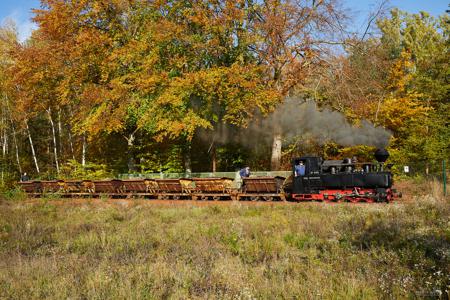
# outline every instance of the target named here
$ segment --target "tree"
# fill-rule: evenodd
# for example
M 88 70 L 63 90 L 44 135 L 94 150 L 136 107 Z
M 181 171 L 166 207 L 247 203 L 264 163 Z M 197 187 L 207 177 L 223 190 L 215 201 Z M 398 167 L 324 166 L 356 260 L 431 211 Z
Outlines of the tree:
M 377 23 L 381 34 L 361 42 L 351 42 L 347 48 L 348 55 L 340 57 L 330 75 L 324 77 L 325 101 L 333 105 L 353 119 L 366 118 L 391 130 L 394 135 L 390 145 L 393 162 L 400 162 L 436 159 L 448 157 L 448 142 L 444 142 L 448 134 L 448 128 L 438 115 L 448 115 L 448 107 L 445 103 L 448 99 L 448 37 L 448 16 L 443 16 L 439 20 L 431 17 L 426 13 L 408 14 L 394 9 L 389 17 L 380 18 Z
M 8 21 L 4 26 L 0 28 L 0 113 L 1 117 L 0 124 L 0 137 L 2 151 L 1 170 L 1 183 L 4 187 L 5 179 L 12 171 L 6 166 L 13 163 L 13 159 L 8 155 L 12 144 L 14 156 L 18 171 L 22 174 L 22 167 L 19 150 L 19 144 L 14 116 L 15 111 L 8 93 L 8 81 L 7 70 L 14 62 L 10 54 L 12 50 L 17 44 L 17 31 L 14 23 Z
M 252 4 L 252 26 L 248 29 L 257 36 L 256 42 L 251 46 L 257 57 L 259 62 L 266 67 L 266 74 L 268 81 L 276 90 L 281 98 L 287 95 L 295 89 L 301 89 L 314 74 L 317 69 L 323 62 L 328 49 L 327 45 L 338 43 L 339 33 L 342 32 L 345 16 L 334 1 L 311 1 L 311 2 L 269 0 Z M 282 135 L 280 126 L 275 126 L 272 150 L 271 167 L 273 171 L 279 169 L 281 157 Z

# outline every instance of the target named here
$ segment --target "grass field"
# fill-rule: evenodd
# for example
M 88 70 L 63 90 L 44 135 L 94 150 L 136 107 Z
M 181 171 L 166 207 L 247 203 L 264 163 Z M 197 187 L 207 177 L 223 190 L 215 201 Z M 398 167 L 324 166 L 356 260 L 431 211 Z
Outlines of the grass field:
M 248 205 L 237 203 L 227 205 L 198 207 L 193 205 L 151 205 L 143 201 L 128 202 L 121 200 L 112 201 L 104 199 L 79 201 L 46 199 L 23 201 L 12 195 L 0 201 L 0 298 L 9 299 L 63 298 L 78 299 L 162 299 L 211 298 L 222 299 L 287 298 L 308 299 L 331 298 L 335 299 L 366 298 L 431 298 L 448 297 L 450 278 L 450 202 L 439 195 L 435 189 L 424 195 L 407 197 L 406 201 L 389 204 L 370 204 L 366 205 L 305 203 L 299 204 Z M 409 192 L 416 193 L 412 187 Z

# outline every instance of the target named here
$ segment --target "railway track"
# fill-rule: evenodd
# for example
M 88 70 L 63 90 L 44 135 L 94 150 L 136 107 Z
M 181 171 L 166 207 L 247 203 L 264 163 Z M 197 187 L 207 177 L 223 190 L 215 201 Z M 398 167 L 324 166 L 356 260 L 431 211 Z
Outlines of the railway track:
M 147 199 L 143 199 L 139 198 L 135 199 L 123 199 L 79 198 L 68 198 L 66 199 L 53 199 L 47 200 L 47 203 L 58 206 L 68 206 L 73 207 L 82 206 L 105 207 L 125 207 L 125 208 L 138 206 L 165 207 L 206 207 L 210 206 L 231 207 L 235 206 L 240 207 L 275 207 L 305 205 L 323 205 L 323 202 L 302 202 L 302 203 L 291 201 L 273 201 L 269 202 L 265 201 L 213 201 L 191 200 L 169 200 Z M 40 198 L 31 198 L 25 201 L 25 204 L 30 205 L 38 205 L 43 203 Z M 349 203 L 350 205 L 369 205 L 366 203 Z M 343 205 L 340 203 L 325 203 L 328 205 Z M 369 206 L 377 205 L 385 205 L 385 203 L 374 203 Z

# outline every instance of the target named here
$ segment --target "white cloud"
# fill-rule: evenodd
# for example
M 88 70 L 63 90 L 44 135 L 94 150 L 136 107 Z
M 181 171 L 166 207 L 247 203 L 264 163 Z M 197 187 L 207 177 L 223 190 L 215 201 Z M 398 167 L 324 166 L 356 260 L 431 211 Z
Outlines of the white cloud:
M 15 10 L 7 16 L 2 20 L 2 25 L 12 21 L 17 29 L 18 38 L 20 42 L 24 42 L 25 41 L 30 37 L 33 30 L 37 29 L 37 25 L 31 21 L 29 17 L 26 16 L 22 11 L 18 10 Z

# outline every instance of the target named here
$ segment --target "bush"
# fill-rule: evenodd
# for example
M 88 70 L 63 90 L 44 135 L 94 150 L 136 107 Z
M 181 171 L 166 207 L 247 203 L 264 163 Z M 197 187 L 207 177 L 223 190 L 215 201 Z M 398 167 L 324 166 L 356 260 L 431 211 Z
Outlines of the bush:
M 10 201 L 22 201 L 26 199 L 27 199 L 27 194 L 19 187 L 15 187 L 6 191 L 2 194 L 5 200 Z
M 74 160 L 70 160 L 61 167 L 60 175 L 59 177 L 63 179 L 102 179 L 109 178 L 113 177 L 111 171 L 107 169 L 106 165 L 102 164 L 97 164 L 89 162 L 85 164 L 85 166 L 81 165 L 78 161 Z

